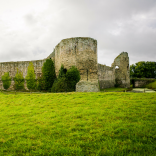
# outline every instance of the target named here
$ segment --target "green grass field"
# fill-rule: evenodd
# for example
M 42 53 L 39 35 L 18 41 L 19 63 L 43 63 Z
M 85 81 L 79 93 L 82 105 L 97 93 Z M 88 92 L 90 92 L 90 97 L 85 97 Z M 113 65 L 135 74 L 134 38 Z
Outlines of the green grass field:
M 108 92 L 125 92 L 126 89 L 126 91 L 130 89 L 126 88 L 119 88 L 115 87 L 117 88 L 114 87 L 113 88 L 109 88 L 101 89 L 101 91 Z
M 156 81 L 151 83 L 150 83 L 147 85 L 145 86 L 148 88 L 156 90 Z
M 100 92 L 98 93 L 66 93 L 28 94 L 19 93 L 17 94 L 8 94 L 0 93 L 0 156 L 35 156 L 33 155 L 42 156 L 52 155 L 60 156 L 64 155 L 69 156 L 114 156 L 156 156 L 156 93 L 126 93 L 122 92 L 114 93 Z

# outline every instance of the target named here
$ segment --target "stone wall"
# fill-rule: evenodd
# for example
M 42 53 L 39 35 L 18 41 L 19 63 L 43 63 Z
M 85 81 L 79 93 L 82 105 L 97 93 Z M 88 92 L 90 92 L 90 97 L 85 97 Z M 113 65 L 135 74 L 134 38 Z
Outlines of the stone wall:
M 1 62 L 0 65 L 0 79 L 1 81 L 1 76 L 4 75 L 5 72 L 9 72 L 10 76 L 12 79 L 11 85 L 9 89 L 11 89 L 9 90 L 13 89 L 13 83 L 14 85 L 13 77 L 15 77 L 17 71 L 17 67 L 19 71 L 23 72 L 23 77 L 25 78 L 27 74 L 27 70 L 29 65 L 29 62 L 33 62 L 35 72 L 36 76 L 36 78 L 41 75 L 42 71 L 42 67 L 44 62 L 45 62 L 45 58 L 44 60 L 27 61 L 11 62 Z M 3 89 L 2 85 L 2 81 L 0 84 L 0 88 Z M 25 86 L 26 88 L 26 84 L 25 82 Z
M 126 88 L 130 87 L 130 77 L 129 64 L 129 60 L 128 53 L 126 52 L 122 52 L 121 54 L 116 57 L 113 64 L 112 65 L 113 68 L 115 68 L 115 75 L 116 83 L 119 84 L 120 87 Z
M 56 59 L 55 64 L 56 74 L 58 77 L 60 67 L 62 63 L 66 69 L 68 69 L 73 66 L 75 66 L 79 69 L 81 77 L 81 80 L 90 81 L 96 80 L 98 79 L 97 72 L 98 72 L 97 67 L 97 41 L 91 38 L 86 38 L 81 37 L 77 38 L 71 38 L 62 40 L 55 48 L 55 61 Z
M 115 71 L 113 67 L 105 66 L 107 65 L 98 64 L 98 74 L 100 89 L 109 88 L 114 87 L 115 83 Z
M 137 88 L 146 87 L 144 86 L 148 84 L 156 81 L 156 79 L 152 78 L 137 78 L 135 79 L 131 79 L 131 83 L 132 83 L 134 88 Z
M 79 37 L 75 38 L 71 38 L 62 40 L 55 48 L 55 66 L 56 76 L 58 76 L 59 72 L 59 70 L 62 64 L 64 65 L 64 68 L 68 69 L 73 66 L 76 66 L 80 72 L 81 80 L 80 78 L 80 83 L 77 84 L 76 89 L 78 91 L 86 91 L 86 86 L 88 86 L 88 91 L 95 91 L 99 90 L 99 86 L 97 89 L 98 79 L 98 77 L 97 72 L 98 74 L 97 63 L 97 41 L 91 38 Z M 93 82 L 92 84 L 89 82 Z M 83 82 L 83 83 L 81 82 L 82 80 Z
M 41 75 L 43 63 L 48 59 L 52 59 L 54 62 L 55 66 L 56 76 L 58 76 L 61 65 L 65 65 L 64 66 L 67 70 L 73 66 L 76 66 L 80 72 L 81 80 L 77 83 L 76 87 L 76 91 L 81 92 L 94 92 L 99 91 L 99 84 L 101 89 L 112 87 L 114 87 L 116 81 L 114 80 L 117 80 L 120 85 L 120 87 L 130 87 L 129 68 L 129 60 L 128 53 L 126 52 L 121 53 L 120 55 L 115 58 L 114 62 L 111 67 L 110 67 L 103 65 L 97 63 L 97 42 L 95 39 L 86 37 L 78 37 L 74 38 L 71 38 L 62 40 L 60 43 L 58 43 L 53 51 L 46 59 L 33 61 L 35 73 L 36 74 L 36 78 Z M 20 62 L 4 62 L 0 63 L 0 79 L 1 81 L 1 77 L 5 72 L 9 72 L 11 77 L 14 78 L 17 71 L 17 68 L 21 71 L 23 72 L 24 79 L 27 74 L 27 71 L 29 64 L 30 61 L 22 61 Z M 13 89 L 13 86 L 14 82 L 12 81 L 10 89 Z M 0 81 L 0 85 L 2 88 L 2 84 Z M 120 68 L 116 69 L 117 65 Z M 26 88 L 26 84 L 25 82 L 25 86 Z
M 53 51 L 46 59 L 52 59 L 54 63 L 55 61 L 55 48 Z

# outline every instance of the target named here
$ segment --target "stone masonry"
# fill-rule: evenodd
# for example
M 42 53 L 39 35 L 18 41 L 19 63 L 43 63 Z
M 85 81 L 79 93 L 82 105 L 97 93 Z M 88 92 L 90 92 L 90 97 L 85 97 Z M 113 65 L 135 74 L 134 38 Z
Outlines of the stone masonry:
M 68 69 L 73 66 L 76 66 L 80 72 L 81 80 L 77 83 L 76 87 L 76 91 L 79 92 L 96 92 L 100 90 L 100 88 L 102 89 L 106 88 L 113 87 L 117 81 L 119 82 L 121 87 L 129 87 L 130 85 L 129 72 L 129 62 L 128 53 L 124 52 L 117 56 L 113 63 L 111 67 L 110 67 L 103 65 L 97 63 L 97 41 L 94 39 L 86 37 L 77 37 L 75 38 L 63 39 L 55 48 L 54 50 L 46 59 L 33 61 L 36 78 L 40 76 L 42 72 L 42 68 L 43 64 L 46 60 L 47 59 L 51 59 L 54 61 L 56 74 L 58 76 L 61 65 L 63 64 L 66 69 Z M 17 68 L 21 71 L 23 72 L 24 79 L 27 74 L 27 69 L 30 61 L 21 61 L 19 62 L 4 62 L 0 63 L 0 79 L 1 81 L 1 77 L 5 72 L 9 72 L 10 76 L 13 78 L 17 72 Z M 13 89 L 13 80 L 11 85 L 10 90 Z M 2 89 L 3 89 L 2 85 L 2 81 L 0 84 Z M 118 69 L 115 68 L 118 66 Z
M 130 77 L 129 64 L 129 60 L 128 53 L 126 52 L 122 52 L 121 54 L 117 56 L 111 66 L 111 67 L 104 65 L 98 64 L 98 74 L 100 87 L 101 89 L 113 87 L 116 85 L 114 84 L 118 84 L 119 87 L 128 88 L 130 87 Z

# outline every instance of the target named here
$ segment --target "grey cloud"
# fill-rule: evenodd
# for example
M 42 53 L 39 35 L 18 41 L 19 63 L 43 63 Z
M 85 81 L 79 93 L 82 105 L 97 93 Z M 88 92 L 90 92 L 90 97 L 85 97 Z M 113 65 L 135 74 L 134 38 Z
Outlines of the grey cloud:
M 142 60 L 143 61 L 155 61 L 156 59 L 155 52 L 156 54 L 156 1 L 154 0 L 92 0 L 81 0 L 77 1 L 69 0 L 54 0 L 49 2 L 49 7 L 45 11 L 39 12 L 33 12 L 32 10 L 24 16 L 23 20 L 24 20 L 26 24 L 25 26 L 26 30 L 24 31 L 9 32 L 7 28 L 5 28 L 5 24 L 1 27 L 4 33 L 0 37 L 0 42 L 2 43 L 0 47 L 0 62 L 4 60 L 9 61 L 12 59 L 17 60 L 21 59 L 30 60 L 46 58 L 53 50 L 58 43 L 64 38 L 77 37 L 91 37 L 98 40 L 98 62 L 110 66 L 116 56 L 120 54 L 123 51 L 127 51 L 129 54 L 131 64 Z
M 24 18 L 27 24 L 32 25 L 36 24 L 37 23 L 37 19 L 31 14 L 28 14 L 24 16 Z

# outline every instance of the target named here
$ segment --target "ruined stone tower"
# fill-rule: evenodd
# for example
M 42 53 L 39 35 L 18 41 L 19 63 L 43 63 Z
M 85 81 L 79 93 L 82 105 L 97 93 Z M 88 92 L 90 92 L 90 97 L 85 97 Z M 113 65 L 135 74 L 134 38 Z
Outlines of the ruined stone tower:
M 117 84 L 121 87 L 126 88 L 130 87 L 130 77 L 129 64 L 129 60 L 128 53 L 126 52 L 122 52 L 121 54 L 116 57 L 113 64 L 112 65 L 113 68 L 115 68 L 115 80 Z
M 91 38 L 79 37 L 75 38 L 71 38 L 62 40 L 55 48 L 55 67 L 56 75 L 58 76 L 61 65 L 62 63 L 67 70 L 72 66 L 76 66 L 80 72 L 80 76 L 81 76 L 80 82 L 76 85 L 76 90 L 81 92 L 82 91 L 99 91 L 98 78 L 98 74 L 97 76 L 98 71 L 97 66 L 97 41 Z

